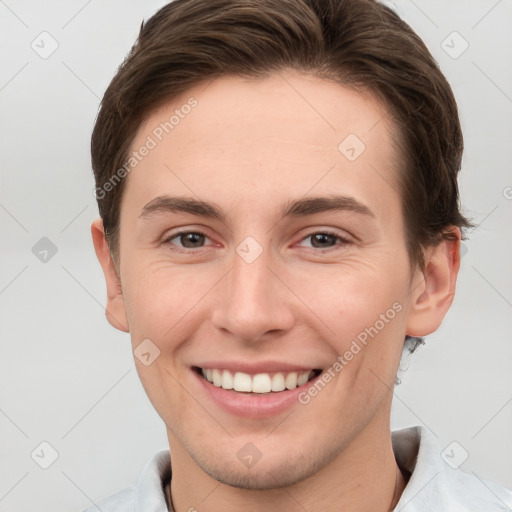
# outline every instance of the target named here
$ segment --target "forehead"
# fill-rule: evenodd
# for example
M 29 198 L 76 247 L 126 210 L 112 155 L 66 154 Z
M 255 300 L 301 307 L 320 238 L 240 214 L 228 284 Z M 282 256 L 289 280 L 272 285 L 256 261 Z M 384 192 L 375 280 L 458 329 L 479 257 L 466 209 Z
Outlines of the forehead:
M 336 192 L 353 195 L 370 202 L 389 197 L 389 201 L 397 201 L 397 151 L 392 142 L 393 125 L 384 107 L 372 95 L 363 95 L 345 86 L 302 73 L 289 71 L 263 78 L 224 77 L 197 85 L 158 109 L 141 126 L 130 150 L 138 152 L 144 146 L 152 147 L 129 173 L 125 196 L 132 196 L 141 206 L 162 192 L 213 199 L 228 206 L 238 203 L 263 207 L 271 199 L 278 203 L 291 196 L 299 197 L 312 193 Z M 386 205 L 375 204 L 377 209 Z

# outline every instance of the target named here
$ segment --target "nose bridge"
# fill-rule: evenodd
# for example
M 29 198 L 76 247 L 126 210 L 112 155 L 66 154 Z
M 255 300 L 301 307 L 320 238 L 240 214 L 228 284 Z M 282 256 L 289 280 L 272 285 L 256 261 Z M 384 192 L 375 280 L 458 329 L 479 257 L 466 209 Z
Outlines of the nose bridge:
M 264 250 L 262 246 L 256 247 L 250 239 L 247 244 L 241 243 L 233 255 L 232 268 L 225 281 L 213 320 L 217 328 L 229 330 L 235 337 L 249 341 L 256 341 L 268 331 L 283 331 L 289 329 L 293 323 L 293 313 L 282 285 L 272 271 L 272 259 L 268 249 Z
M 263 255 L 258 256 L 254 261 L 247 260 L 237 252 L 233 262 L 233 269 L 231 276 L 232 296 L 246 300 L 242 301 L 249 307 L 260 306 L 259 302 L 263 300 L 262 305 L 268 303 L 269 290 L 273 284 L 269 282 L 272 275 L 268 267 L 269 263 L 268 258 Z

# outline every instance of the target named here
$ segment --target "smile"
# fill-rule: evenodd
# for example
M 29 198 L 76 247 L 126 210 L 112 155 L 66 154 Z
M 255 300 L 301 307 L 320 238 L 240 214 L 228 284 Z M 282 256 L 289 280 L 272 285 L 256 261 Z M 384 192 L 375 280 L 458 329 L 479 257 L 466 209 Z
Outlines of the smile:
M 227 369 L 197 368 L 198 373 L 214 386 L 218 388 L 244 393 L 260 394 L 277 393 L 287 390 L 293 390 L 305 384 L 320 374 L 321 370 L 312 369 L 305 371 L 272 372 L 266 373 L 260 373 L 253 375 L 239 371 L 233 372 Z
M 308 387 L 314 384 L 316 380 L 321 378 L 322 370 L 310 369 L 302 365 L 293 365 L 276 361 L 268 361 L 259 363 L 242 361 L 215 362 L 211 361 L 198 366 L 192 366 L 191 369 L 198 385 L 197 390 L 215 406 L 232 415 L 254 420 L 269 418 L 284 414 L 296 405 L 302 406 L 299 401 L 299 395 Z

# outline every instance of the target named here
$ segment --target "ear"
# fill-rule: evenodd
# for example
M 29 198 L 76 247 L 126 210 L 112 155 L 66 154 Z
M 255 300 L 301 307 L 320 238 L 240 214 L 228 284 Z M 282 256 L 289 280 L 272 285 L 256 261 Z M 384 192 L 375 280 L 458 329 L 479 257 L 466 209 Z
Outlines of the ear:
M 121 284 L 118 274 L 113 262 L 107 242 L 105 238 L 103 223 L 101 218 L 97 218 L 91 225 L 91 233 L 96 254 L 103 271 L 106 283 L 107 293 L 106 318 L 113 327 L 124 332 L 129 332 L 129 327 Z
M 449 230 L 451 236 L 449 240 L 443 239 L 438 245 L 427 248 L 425 252 L 425 270 L 417 270 L 417 274 L 413 280 L 411 292 L 412 296 L 411 307 L 408 318 L 406 334 L 415 337 L 425 336 L 435 331 L 440 325 L 453 301 L 457 276 L 460 265 L 460 244 L 461 236 L 459 228 L 455 227 Z

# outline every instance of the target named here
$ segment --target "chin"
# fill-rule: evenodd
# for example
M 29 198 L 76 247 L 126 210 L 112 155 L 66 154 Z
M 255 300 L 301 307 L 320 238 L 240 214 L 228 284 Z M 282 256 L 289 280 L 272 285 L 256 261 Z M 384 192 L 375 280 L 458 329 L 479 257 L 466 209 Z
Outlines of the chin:
M 232 467 L 223 469 L 216 468 L 209 472 L 212 478 L 226 485 L 236 488 L 247 490 L 270 490 L 283 488 L 297 483 L 307 478 L 313 472 L 305 474 L 297 468 L 292 472 L 287 467 L 285 471 L 277 469 L 267 472 L 265 468 L 261 468 L 257 471 L 253 471 L 254 468 L 247 470 L 234 471 Z M 203 466 L 202 470 L 208 472 Z
M 292 486 L 312 476 L 328 464 L 335 455 L 331 453 L 317 454 L 306 457 L 296 452 L 292 455 L 274 453 L 274 461 L 263 457 L 251 467 L 246 469 L 240 462 L 240 468 L 234 468 L 233 460 L 228 461 L 224 460 L 216 463 L 212 460 L 196 461 L 203 471 L 216 480 L 226 485 L 237 488 L 249 490 L 269 490 Z

